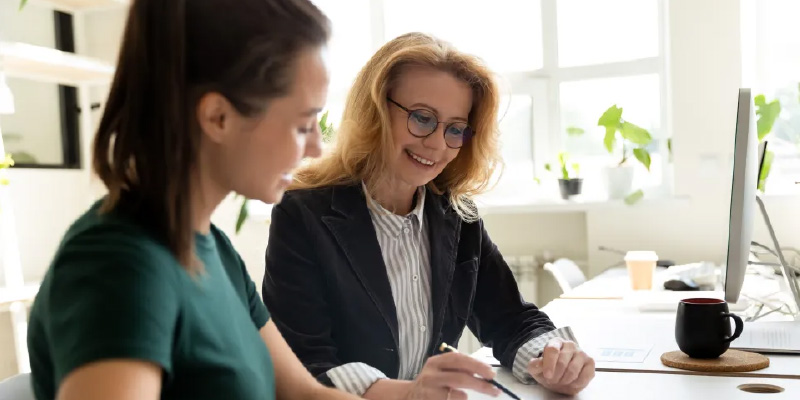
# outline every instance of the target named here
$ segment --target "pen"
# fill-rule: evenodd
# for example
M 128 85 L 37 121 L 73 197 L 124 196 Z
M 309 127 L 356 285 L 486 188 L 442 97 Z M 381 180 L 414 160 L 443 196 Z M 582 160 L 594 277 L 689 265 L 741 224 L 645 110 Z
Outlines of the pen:
M 494 379 L 490 379 L 480 378 L 493 385 L 512 398 L 516 400 L 521 400 L 521 398 L 512 392 L 507 388 L 495 380 Z M 451 346 L 446 343 L 442 343 L 439 347 L 440 352 L 451 352 L 458 353 L 458 350 Z

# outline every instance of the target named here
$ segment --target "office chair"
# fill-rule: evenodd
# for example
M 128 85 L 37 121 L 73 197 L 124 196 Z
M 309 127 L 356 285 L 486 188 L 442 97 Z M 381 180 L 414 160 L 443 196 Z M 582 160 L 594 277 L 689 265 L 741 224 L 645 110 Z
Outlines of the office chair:
M 0 400 L 36 400 L 31 385 L 29 373 L 22 373 L 0 381 Z
M 579 267 L 571 260 L 565 258 L 561 258 L 551 262 L 546 263 L 543 268 L 551 274 L 555 279 L 563 292 L 566 293 L 586 281 L 586 277 Z

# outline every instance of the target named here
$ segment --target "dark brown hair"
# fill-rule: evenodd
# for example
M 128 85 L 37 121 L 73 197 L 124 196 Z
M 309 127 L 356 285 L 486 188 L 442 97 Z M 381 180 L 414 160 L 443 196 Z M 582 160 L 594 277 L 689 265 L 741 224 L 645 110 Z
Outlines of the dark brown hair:
M 285 95 L 290 88 L 295 59 L 303 49 L 326 44 L 330 33 L 329 20 L 309 0 L 135 0 L 131 6 L 112 86 L 94 143 L 93 167 L 109 191 L 102 208 L 103 212 L 118 211 L 143 223 L 164 241 L 184 267 L 193 272 L 201 267 L 193 255 L 194 236 L 190 198 L 190 173 L 196 165 L 200 134 L 194 115 L 197 101 L 204 93 L 217 92 L 225 96 L 242 115 L 254 115 L 263 111 L 269 99 Z

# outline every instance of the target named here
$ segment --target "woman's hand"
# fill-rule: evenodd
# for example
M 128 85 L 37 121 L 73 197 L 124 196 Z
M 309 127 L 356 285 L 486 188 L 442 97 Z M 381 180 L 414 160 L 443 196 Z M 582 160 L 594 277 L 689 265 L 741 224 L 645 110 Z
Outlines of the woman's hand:
M 595 375 L 595 364 L 594 360 L 578 348 L 574 342 L 556 338 L 548 342 L 540 358 L 533 359 L 529 364 L 528 371 L 538 383 L 552 391 L 568 395 L 575 395 L 586 387 Z
M 497 396 L 502 392 L 484 379 L 493 379 L 495 374 L 491 367 L 469 356 L 457 353 L 447 353 L 429 358 L 420 373 L 411 384 L 409 391 L 405 398 L 407 400 L 426 400 L 430 399 L 453 400 L 467 400 L 467 394 L 460 389 L 467 389 L 493 396 Z

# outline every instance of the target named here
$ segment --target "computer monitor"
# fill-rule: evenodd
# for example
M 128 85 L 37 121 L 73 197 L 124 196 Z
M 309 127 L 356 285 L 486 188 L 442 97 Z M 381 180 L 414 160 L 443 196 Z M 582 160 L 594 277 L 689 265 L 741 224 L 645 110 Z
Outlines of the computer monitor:
M 753 109 L 750 89 L 743 88 L 739 90 L 735 136 L 733 172 L 729 220 L 727 260 L 724 285 L 725 297 L 726 302 L 734 303 L 738 301 L 748 265 L 756 207 L 756 196 L 760 167 L 763 160 L 764 145 L 759 153 L 756 126 L 756 120 Z

